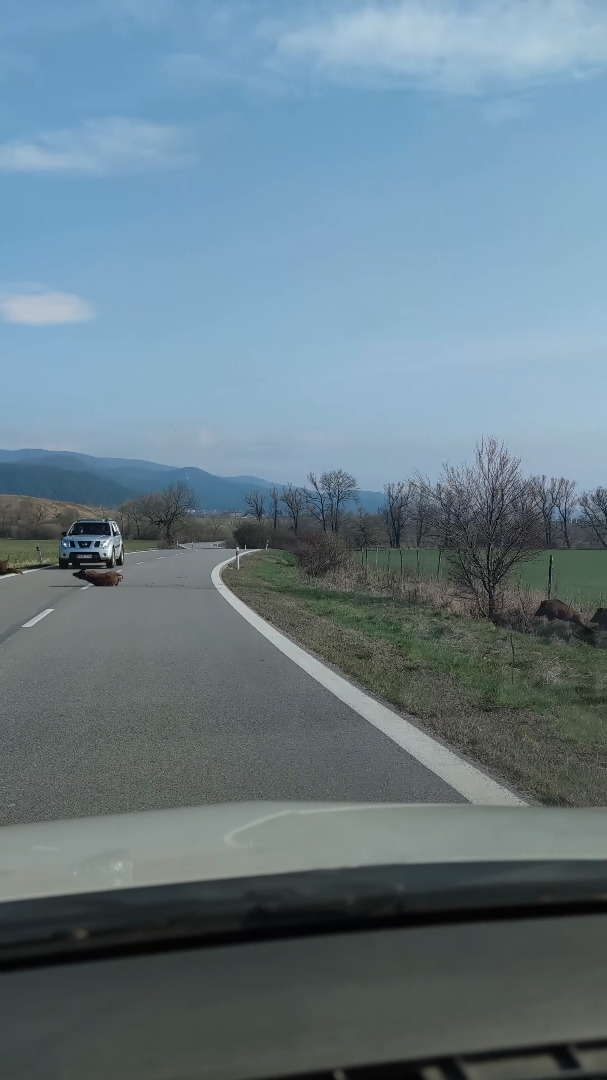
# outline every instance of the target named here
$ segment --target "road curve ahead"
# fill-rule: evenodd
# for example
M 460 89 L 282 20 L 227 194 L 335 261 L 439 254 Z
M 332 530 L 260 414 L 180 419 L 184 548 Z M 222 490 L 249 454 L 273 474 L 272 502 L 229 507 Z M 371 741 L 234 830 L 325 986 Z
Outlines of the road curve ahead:
M 0 581 L 0 707 L 3 729 L 0 745 L 0 825 L 239 800 L 274 799 L 409 801 L 463 801 L 451 788 L 289 660 L 227 604 L 211 582 L 211 570 L 232 553 L 217 549 L 197 548 L 189 551 L 147 552 L 127 556 L 123 584 L 117 589 L 86 588 L 68 572 L 52 569 Z

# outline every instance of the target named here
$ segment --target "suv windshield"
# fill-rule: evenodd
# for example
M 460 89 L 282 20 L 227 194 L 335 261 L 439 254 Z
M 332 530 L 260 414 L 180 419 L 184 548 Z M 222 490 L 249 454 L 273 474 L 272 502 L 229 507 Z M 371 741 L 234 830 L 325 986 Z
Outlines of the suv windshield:
M 69 535 L 91 535 L 98 536 L 111 534 L 110 527 L 107 522 L 87 522 L 74 524 L 69 532 Z

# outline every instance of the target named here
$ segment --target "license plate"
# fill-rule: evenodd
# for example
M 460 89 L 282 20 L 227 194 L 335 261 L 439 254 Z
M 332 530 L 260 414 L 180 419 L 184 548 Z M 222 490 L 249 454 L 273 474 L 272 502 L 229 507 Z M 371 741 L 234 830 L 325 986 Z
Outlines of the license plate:
M 93 557 L 92 554 L 83 554 L 79 553 L 77 557 L 80 559 L 90 559 Z

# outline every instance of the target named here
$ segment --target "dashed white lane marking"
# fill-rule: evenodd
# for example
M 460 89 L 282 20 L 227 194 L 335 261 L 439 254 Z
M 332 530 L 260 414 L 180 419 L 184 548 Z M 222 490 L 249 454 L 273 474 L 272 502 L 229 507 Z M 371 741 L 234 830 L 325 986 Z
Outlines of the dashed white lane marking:
M 136 565 L 143 565 L 144 563 L 144 561 L 140 561 L 135 564 Z
M 91 588 L 92 586 L 89 584 L 87 584 L 87 585 L 83 587 L 82 586 L 80 591 L 85 591 Z
M 455 751 L 440 743 L 402 716 L 379 702 L 328 667 L 292 641 L 256 613 L 232 593 L 221 577 L 222 570 L 236 559 L 232 557 L 214 567 L 210 578 L 222 596 L 240 615 L 281 652 L 356 713 L 365 719 L 470 802 L 483 805 L 527 805 L 520 797 L 485 774 L 471 763 L 459 757 Z
M 159 561 L 165 558 L 166 557 L 157 557 L 157 561 Z
M 29 628 L 33 626 L 50 614 L 55 609 L 46 609 L 40 613 L 32 619 L 22 625 L 22 628 Z

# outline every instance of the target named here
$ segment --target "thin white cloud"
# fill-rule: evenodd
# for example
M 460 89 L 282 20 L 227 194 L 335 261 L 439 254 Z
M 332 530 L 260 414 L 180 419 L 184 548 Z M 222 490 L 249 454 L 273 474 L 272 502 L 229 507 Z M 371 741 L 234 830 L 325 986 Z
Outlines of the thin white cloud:
M 518 120 L 527 115 L 532 110 L 532 101 L 522 96 L 514 97 L 496 98 L 483 101 L 480 106 L 480 114 L 489 124 L 496 126 L 504 124 L 514 120 Z
M 276 40 L 277 55 L 286 65 L 298 65 L 330 80 L 383 85 L 406 84 L 454 93 L 475 93 L 505 86 L 523 86 L 559 77 L 575 77 L 604 71 L 607 64 L 607 3 L 603 0 L 396 0 L 371 0 L 365 3 L 321 3 L 315 17 L 281 29 Z
M 38 326 L 81 322 L 90 320 L 95 316 L 92 308 L 85 301 L 73 294 L 49 291 L 30 292 L 8 292 L 0 293 L 0 316 L 7 322 Z
M 187 163 L 189 157 L 185 149 L 183 133 L 175 127 L 117 117 L 89 121 L 78 129 L 63 129 L 41 133 L 33 138 L 17 140 L 0 144 L 0 171 L 13 172 L 43 172 L 59 174 L 100 176 L 118 172 L 128 172 L 175 167 Z
M 240 88 L 260 96 L 282 96 L 289 92 L 289 88 L 282 72 L 267 69 L 264 65 L 251 62 L 250 57 L 245 64 L 242 59 L 218 54 L 210 51 L 191 53 L 186 52 L 169 54 L 163 61 L 162 68 L 171 81 L 181 89 L 196 91 L 211 85 Z

